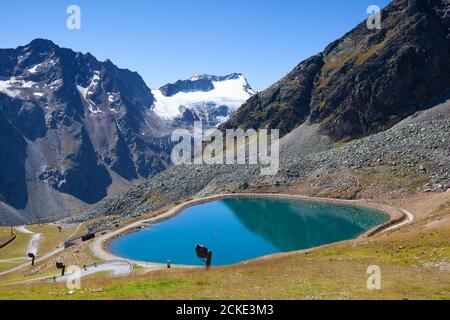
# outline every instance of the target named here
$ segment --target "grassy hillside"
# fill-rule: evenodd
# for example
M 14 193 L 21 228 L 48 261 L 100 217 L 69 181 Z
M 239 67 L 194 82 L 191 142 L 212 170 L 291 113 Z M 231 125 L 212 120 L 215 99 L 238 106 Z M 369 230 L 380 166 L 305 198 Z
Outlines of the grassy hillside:
M 202 270 L 167 270 L 158 272 L 146 273 L 141 269 L 136 269 L 130 277 L 112 279 L 103 274 L 83 281 L 83 290 L 71 293 L 62 285 L 47 284 L 23 285 L 0 287 L 0 299 L 243 299 L 450 299 L 450 225 L 427 230 L 428 220 L 416 223 L 415 230 L 371 239 L 362 239 L 329 246 L 306 253 L 295 253 L 253 261 L 239 265 L 219 268 L 208 271 Z M 382 275 L 382 289 L 378 291 L 368 290 L 366 284 L 368 276 L 366 272 L 369 265 L 377 265 L 381 267 Z M 438 209 L 434 214 L 439 220 L 450 217 L 449 203 Z M 86 247 L 77 249 L 79 254 L 83 254 Z

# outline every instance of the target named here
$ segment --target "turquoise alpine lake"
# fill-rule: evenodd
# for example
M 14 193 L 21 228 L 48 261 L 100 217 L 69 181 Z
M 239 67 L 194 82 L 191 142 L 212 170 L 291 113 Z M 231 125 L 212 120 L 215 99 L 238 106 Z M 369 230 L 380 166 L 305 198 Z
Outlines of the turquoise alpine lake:
M 340 241 L 353 239 L 373 228 L 388 221 L 390 216 L 379 211 L 352 206 L 320 203 L 305 201 L 262 198 L 238 198 L 215 201 L 188 208 L 169 220 L 154 224 L 147 228 L 118 238 L 112 241 L 109 248 L 114 255 L 133 260 L 158 263 L 165 263 L 170 260 L 172 264 L 189 265 L 205 265 L 197 256 L 195 250 L 197 244 L 205 246 L 213 252 L 212 262 L 214 266 L 228 265 L 275 253 L 287 252 L 311 248 Z

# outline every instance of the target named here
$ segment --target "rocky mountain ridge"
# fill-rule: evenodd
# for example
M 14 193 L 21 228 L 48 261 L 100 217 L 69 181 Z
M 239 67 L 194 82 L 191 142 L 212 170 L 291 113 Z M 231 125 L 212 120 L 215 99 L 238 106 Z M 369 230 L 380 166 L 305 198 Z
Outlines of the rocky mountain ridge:
M 450 6 L 448 0 L 394 0 L 382 12 L 382 30 L 369 30 L 365 21 L 341 38 L 332 43 L 321 53 L 302 62 L 285 77 L 266 90 L 254 96 L 226 123 L 221 127 L 226 128 L 240 127 L 251 128 L 260 128 L 265 127 L 279 129 L 285 135 L 306 121 L 320 124 L 319 132 L 328 136 L 335 141 L 348 141 L 388 129 L 416 111 L 425 103 L 434 97 L 444 94 L 450 90 Z
M 126 189 L 132 184 L 162 171 L 170 165 L 170 145 L 165 124 L 152 110 L 154 99 L 151 91 L 137 73 L 118 68 L 110 61 L 100 62 L 90 54 L 83 54 L 59 47 L 49 40 L 38 39 L 25 46 L 14 49 L 0 50 L 0 139 L 5 142 L 0 153 L 0 161 L 4 164 L 0 170 L 0 197 L 2 214 L 27 219 L 43 216 L 62 215 L 70 209 L 78 210 L 83 206 L 97 202 L 109 194 Z

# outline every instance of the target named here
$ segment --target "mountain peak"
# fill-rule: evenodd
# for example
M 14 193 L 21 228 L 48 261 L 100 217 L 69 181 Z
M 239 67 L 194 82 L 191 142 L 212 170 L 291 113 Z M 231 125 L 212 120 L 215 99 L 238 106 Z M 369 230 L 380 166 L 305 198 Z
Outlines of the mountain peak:
M 243 74 L 241 73 L 233 73 L 223 76 L 219 76 L 208 74 L 196 74 L 192 76 L 189 80 L 193 81 L 200 80 L 206 80 L 219 82 L 221 81 L 232 80 L 236 80 L 240 78 L 240 77 L 245 78 Z
M 10 143 L 5 146 L 4 152 L 11 155 L 3 160 L 13 163 L 18 169 L 14 171 L 8 167 L 0 168 L 0 208 L 5 203 L 26 214 L 30 208 L 40 207 L 47 214 L 58 214 L 72 208 L 72 204 L 64 201 L 69 195 L 75 204 L 89 204 L 97 202 L 106 196 L 111 185 L 117 184 L 119 188 L 141 178 L 147 178 L 165 169 L 171 163 L 167 156 L 169 146 L 161 136 L 168 135 L 164 124 L 149 108 L 153 103 L 153 97 L 150 90 L 138 74 L 115 66 L 111 61 L 100 62 L 90 53 L 85 54 L 61 47 L 46 39 L 36 39 L 27 45 L 12 49 L 0 50 L 0 132 L 7 132 Z M 13 179 L 24 182 L 12 193 L 9 182 Z M 43 151 L 42 145 L 50 146 Z
M 47 51 L 51 51 L 60 47 L 53 42 L 53 41 L 46 39 L 40 38 L 36 38 L 26 45 L 18 48 L 20 50 L 24 50 L 42 51 L 40 52 Z
M 174 83 L 169 83 L 163 86 L 159 89 L 165 96 L 170 97 L 182 92 L 186 93 L 193 92 L 207 92 L 211 91 L 215 89 L 214 83 L 223 82 L 225 81 L 236 80 L 236 83 L 241 83 L 245 91 L 252 95 L 256 93 L 254 91 L 250 86 L 245 76 L 241 73 L 233 73 L 223 76 L 219 76 L 208 74 L 194 74 L 191 78 L 183 80 L 179 80 Z
M 382 30 L 372 30 L 367 27 L 365 21 L 339 39 L 333 42 L 321 53 L 302 62 L 281 80 L 248 101 L 223 127 L 268 128 L 278 128 L 284 136 L 307 121 L 318 124 L 320 132 L 335 141 L 346 141 L 370 135 L 390 128 L 406 117 L 412 114 L 434 97 L 444 94 L 450 90 L 450 37 L 449 0 L 394 0 L 382 12 Z
M 37 38 L 33 40 L 26 46 L 41 46 L 56 47 L 57 45 L 52 41 L 48 39 L 42 38 Z
M 218 76 L 207 74 L 197 74 L 186 80 L 180 80 L 174 83 L 165 85 L 158 90 L 151 91 L 155 97 L 154 111 L 162 118 L 177 121 L 181 119 L 199 120 L 203 121 L 206 126 L 215 126 L 223 122 L 232 114 L 248 99 L 255 94 L 242 73 L 233 73 L 223 76 Z

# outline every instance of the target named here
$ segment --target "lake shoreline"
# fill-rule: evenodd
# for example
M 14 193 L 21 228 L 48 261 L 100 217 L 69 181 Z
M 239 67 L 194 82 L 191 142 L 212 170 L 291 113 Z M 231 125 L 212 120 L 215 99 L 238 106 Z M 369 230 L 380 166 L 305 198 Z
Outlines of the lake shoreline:
M 215 201 L 227 199 L 245 198 L 264 199 L 295 200 L 315 203 L 342 205 L 348 205 L 359 208 L 376 210 L 387 214 L 390 218 L 388 222 L 377 226 L 367 231 L 355 239 L 346 240 L 304 250 L 294 251 L 286 253 L 279 253 L 268 255 L 271 257 L 302 252 L 307 252 L 342 242 L 375 236 L 380 234 L 387 229 L 391 229 L 409 222 L 411 218 L 412 214 L 403 210 L 379 203 L 362 200 L 347 200 L 324 198 L 318 198 L 286 194 L 268 194 L 242 193 L 240 194 L 230 194 L 216 195 L 198 199 L 189 200 L 177 205 L 165 212 L 154 217 L 136 221 L 94 240 L 90 247 L 93 254 L 103 260 L 124 260 L 139 266 L 153 270 L 158 270 L 167 268 L 166 264 L 148 262 L 131 260 L 116 256 L 110 252 L 109 248 L 112 241 L 125 235 L 139 231 L 151 224 L 155 224 L 176 217 L 185 210 L 191 207 Z M 199 268 L 199 266 L 181 265 L 173 265 L 174 268 Z M 263 256 L 252 260 L 263 259 L 268 256 Z M 240 263 L 245 263 L 248 261 L 244 261 Z

